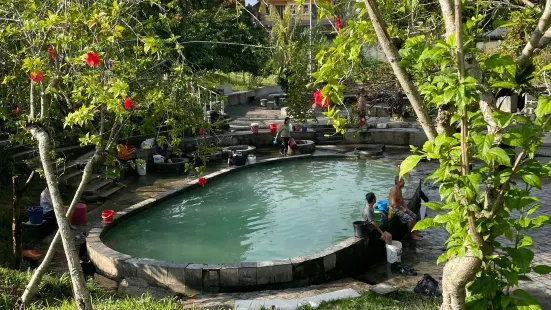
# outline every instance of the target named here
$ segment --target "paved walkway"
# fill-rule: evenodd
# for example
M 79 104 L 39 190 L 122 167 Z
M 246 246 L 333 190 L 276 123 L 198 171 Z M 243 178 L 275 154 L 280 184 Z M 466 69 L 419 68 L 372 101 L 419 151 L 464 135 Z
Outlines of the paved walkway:
M 279 124 L 283 123 L 285 116 L 281 116 L 281 109 L 273 110 L 269 110 L 254 103 L 252 104 L 248 104 L 232 106 L 227 108 L 226 112 L 231 119 L 230 126 L 233 129 L 244 129 L 250 127 L 250 123 L 258 123 L 263 128 L 268 128 L 270 123 L 275 123 Z M 368 119 L 368 125 L 371 127 L 375 127 L 380 123 L 388 123 L 392 121 L 387 117 L 373 117 Z M 323 125 L 332 123 L 328 118 L 321 114 L 317 115 L 317 122 L 312 120 L 308 121 L 308 125 L 318 124 Z M 418 122 L 412 122 L 408 123 L 404 122 L 393 122 L 395 127 L 402 127 L 406 126 L 409 127 Z M 345 118 L 347 114 L 346 111 L 341 111 L 341 115 Z

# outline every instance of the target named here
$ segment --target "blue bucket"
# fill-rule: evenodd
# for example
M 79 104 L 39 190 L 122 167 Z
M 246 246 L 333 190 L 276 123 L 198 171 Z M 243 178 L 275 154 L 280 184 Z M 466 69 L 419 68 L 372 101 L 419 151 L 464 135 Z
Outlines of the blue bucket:
M 379 201 L 378 201 L 376 206 L 375 209 L 383 211 L 388 211 L 388 200 L 381 200 Z
M 39 225 L 43 223 L 44 218 L 43 207 L 29 207 L 27 210 L 29 218 L 30 224 L 37 225 Z
M 302 132 L 307 132 L 308 130 L 307 131 L 307 126 L 306 125 L 302 125 L 301 130 L 302 128 Z

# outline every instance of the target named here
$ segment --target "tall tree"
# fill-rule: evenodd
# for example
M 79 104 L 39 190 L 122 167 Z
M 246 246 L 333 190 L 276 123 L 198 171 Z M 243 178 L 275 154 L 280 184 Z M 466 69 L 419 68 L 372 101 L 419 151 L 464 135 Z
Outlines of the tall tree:
M 13 139 L 37 148 L 44 177 L 51 195 L 59 229 L 40 267 L 36 270 L 19 303 L 23 307 L 31 301 L 52 258 L 57 244 L 62 241 L 73 286 L 76 303 L 79 309 L 91 309 L 92 305 L 68 222 L 87 184 L 98 168 L 106 162 L 111 162 L 113 151 L 121 134 L 135 132 L 140 127 L 144 130 L 161 125 L 168 126 L 173 146 L 178 147 L 184 128 L 196 128 L 203 120 L 202 107 L 192 100 L 189 86 L 189 68 L 182 65 L 183 58 L 172 57 L 178 49 L 173 38 L 161 39 L 154 36 L 155 17 L 143 22 L 135 19 L 145 4 L 140 1 L 97 1 L 93 3 L 77 1 L 21 1 L 1 0 L 0 5 L 0 58 L 3 62 L 3 81 L 0 92 L 5 97 L 0 102 L 0 118 L 4 119 Z M 57 181 L 55 165 L 58 161 L 54 148 L 59 142 L 59 129 L 56 125 L 59 119 L 63 120 L 63 130 L 80 129 L 79 143 L 96 145 L 95 152 L 86 165 L 82 179 L 68 207 L 64 206 Z M 147 5 L 161 5 L 147 1 Z
M 196 0 L 172 1 L 163 1 L 164 7 L 150 6 L 143 6 L 144 19 L 155 15 L 160 17 L 155 25 L 155 30 L 158 37 L 167 39 L 173 37 L 181 48 L 181 52 L 190 67 L 195 70 L 219 70 L 225 72 L 245 71 L 256 75 L 260 74 L 267 55 L 267 50 L 256 46 L 264 46 L 267 42 L 267 31 L 249 14 L 245 11 L 244 1 L 206 1 Z
M 534 80 L 550 69 L 549 65 L 536 67 L 532 60 L 549 42 L 548 36 L 551 14 L 551 2 L 547 1 L 544 7 L 539 9 L 537 22 L 529 26 L 530 32 L 517 59 L 502 50 L 480 49 L 477 45 L 488 26 L 487 12 L 497 12 L 491 3 L 479 1 L 468 7 L 462 7 L 461 1 L 440 0 L 441 26 L 434 31 L 418 31 L 416 36 L 405 35 L 406 41 L 399 51 L 392 40 L 389 31 L 395 28 L 397 16 L 386 20 L 377 0 L 367 0 L 356 5 L 357 13 L 335 42 L 338 46 L 319 55 L 320 70 L 316 75 L 317 79 L 330 81 L 325 92 L 336 97 L 340 96 L 340 86 L 333 85 L 335 70 L 348 61 L 357 61 L 358 57 L 347 52 L 377 39 L 402 87 L 406 93 L 429 140 L 422 149 L 412 148 L 413 153 L 400 166 L 401 176 L 414 168 L 422 158 L 439 159 L 440 167 L 429 178 L 440 184 L 440 192 L 443 202 L 426 204 L 441 213 L 435 217 L 419 222 L 415 229 L 437 226 L 444 227 L 449 234 L 446 251 L 437 262 L 445 262 L 443 282 L 443 309 L 479 309 L 529 307 L 540 309 L 533 297 L 518 287 L 519 281 L 532 272 L 546 274 L 551 272 L 551 267 L 533 264 L 532 240 L 526 230 L 540 227 L 550 222 L 550 217 L 546 215 L 535 216 L 534 212 L 539 208 L 538 198 L 531 195 L 532 188 L 541 188 L 541 178 L 548 175 L 551 163 L 543 164 L 534 159 L 536 151 L 543 143 L 543 133 L 550 131 L 551 96 L 540 96 L 534 117 L 500 111 L 495 103 L 506 95 L 522 95 L 529 91 L 536 96 Z M 428 106 L 440 108 L 435 121 L 425 113 Z M 323 6 L 327 14 L 332 14 L 332 6 Z M 510 14 L 500 16 L 511 24 Z M 454 133 L 458 126 L 461 133 Z M 499 256 L 496 252 L 508 253 Z

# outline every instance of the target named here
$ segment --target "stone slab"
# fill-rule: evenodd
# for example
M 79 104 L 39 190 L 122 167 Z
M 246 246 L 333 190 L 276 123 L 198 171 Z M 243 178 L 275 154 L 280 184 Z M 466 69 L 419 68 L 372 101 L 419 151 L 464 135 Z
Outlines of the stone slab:
M 250 310 L 273 309 L 295 310 L 304 305 L 309 305 L 312 307 L 317 307 L 320 303 L 335 300 L 350 298 L 356 298 L 360 296 L 359 293 L 351 289 L 345 289 L 337 291 L 298 299 L 283 300 L 279 299 L 269 300 L 236 300 L 235 303 L 234 309 L 239 310 Z
M 370 290 L 376 294 L 381 295 L 385 295 L 393 292 L 397 290 L 395 287 L 387 283 L 381 283 L 371 287 Z

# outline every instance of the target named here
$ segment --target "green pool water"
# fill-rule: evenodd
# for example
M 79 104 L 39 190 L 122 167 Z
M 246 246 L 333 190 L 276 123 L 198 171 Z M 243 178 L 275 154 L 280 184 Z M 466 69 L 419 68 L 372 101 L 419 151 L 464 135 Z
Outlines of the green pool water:
M 395 167 L 376 161 L 354 160 L 295 160 L 248 168 L 209 182 L 206 186 L 182 194 L 129 218 L 108 231 L 103 238 L 104 243 L 117 251 L 138 257 L 180 262 L 209 263 L 253 262 L 295 257 L 316 252 L 353 236 L 352 222 L 361 218 L 361 210 L 365 204 L 365 194 L 369 191 L 374 192 L 378 199 L 387 199 L 389 190 L 393 183 L 397 171 Z

